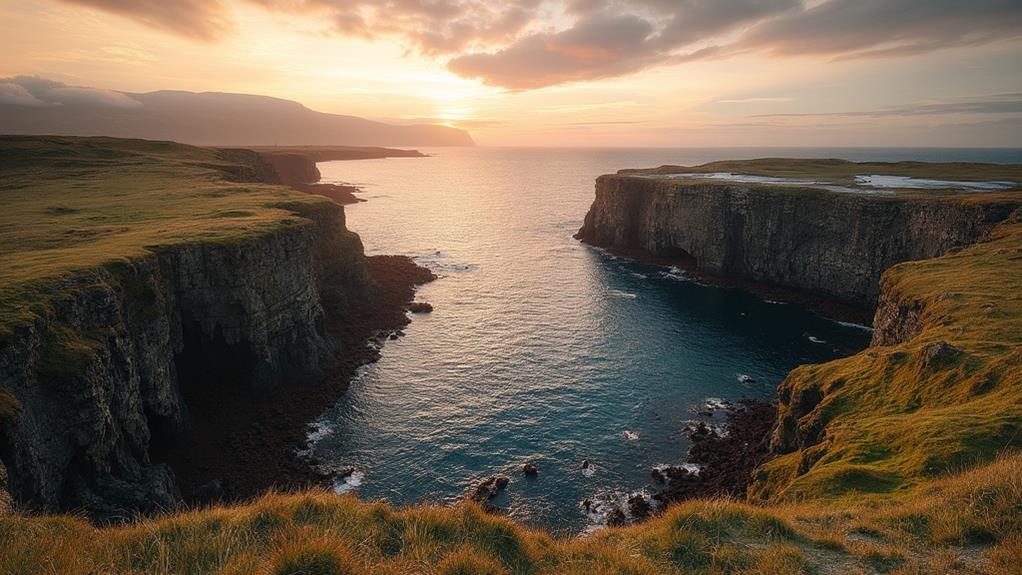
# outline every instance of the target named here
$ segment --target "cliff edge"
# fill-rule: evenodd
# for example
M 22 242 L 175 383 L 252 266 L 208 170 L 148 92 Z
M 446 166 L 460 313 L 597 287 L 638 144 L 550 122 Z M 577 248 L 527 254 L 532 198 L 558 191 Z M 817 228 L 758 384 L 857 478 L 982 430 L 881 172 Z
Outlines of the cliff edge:
M 792 500 L 904 496 L 951 472 L 989 462 L 1022 446 L 1022 312 L 1017 291 L 1021 288 L 1022 167 L 960 164 L 858 164 L 836 160 L 760 160 L 620 172 L 597 180 L 596 198 L 577 237 L 589 243 L 634 254 L 685 261 L 697 272 L 777 285 L 836 299 L 874 311 L 874 338 L 869 349 L 848 358 L 794 369 L 777 389 L 777 422 L 768 436 L 768 457 L 755 473 L 748 495 L 761 500 Z
M 700 273 L 757 282 L 802 291 L 872 310 L 879 299 L 881 273 L 896 263 L 935 257 L 969 245 L 988 232 L 1022 202 L 1019 193 L 940 190 L 927 193 L 911 189 L 858 187 L 852 182 L 857 174 L 891 174 L 902 178 L 927 173 L 1015 182 L 1022 181 L 1022 169 L 989 165 L 968 170 L 960 165 L 857 164 L 838 160 L 811 161 L 781 160 L 723 162 L 694 167 L 669 166 L 653 170 L 627 170 L 597 179 L 596 197 L 576 238 L 604 248 L 676 260 Z
M 333 202 L 265 183 L 273 171 L 256 152 L 201 149 L 172 143 L 102 138 L 3 137 L 4 209 L 0 222 L 0 402 L 0 456 L 13 500 L 45 510 L 84 509 L 101 521 L 173 507 L 178 499 L 172 471 L 167 466 L 151 464 L 148 448 L 155 437 L 171 438 L 187 429 L 190 416 L 181 395 L 184 384 L 275 386 L 317 371 L 338 345 L 325 331 L 325 309 L 340 315 L 367 294 L 368 283 L 360 238 L 345 229 L 343 210 Z

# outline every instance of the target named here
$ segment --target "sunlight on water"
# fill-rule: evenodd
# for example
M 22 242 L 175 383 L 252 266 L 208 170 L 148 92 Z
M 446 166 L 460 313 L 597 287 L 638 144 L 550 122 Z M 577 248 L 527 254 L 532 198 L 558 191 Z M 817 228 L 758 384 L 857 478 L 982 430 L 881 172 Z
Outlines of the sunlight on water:
M 869 342 L 868 330 L 827 320 L 794 305 L 774 305 L 738 291 L 701 286 L 676 272 L 609 256 L 572 240 L 592 199 L 594 177 L 621 169 L 765 155 L 754 150 L 508 150 L 479 148 L 428 150 L 434 157 L 321 163 L 324 181 L 364 185 L 366 202 L 346 208 L 349 227 L 360 234 L 369 254 L 410 254 L 443 277 L 421 289 L 417 298 L 435 305 L 433 314 L 415 316 L 403 339 L 386 343 L 381 361 L 365 368 L 346 395 L 316 424 L 313 451 L 322 460 L 358 471 L 341 485 L 367 499 L 385 498 L 396 504 L 457 501 L 478 480 L 502 472 L 513 481 L 499 501 L 518 519 L 562 532 L 582 532 L 590 519 L 578 505 L 585 498 L 653 488 L 649 470 L 655 465 L 682 462 L 689 443 L 680 432 L 705 404 L 747 397 L 768 398 L 787 372 L 798 364 L 823 361 L 859 350 Z M 852 159 L 886 158 L 887 151 L 823 151 Z M 517 469 L 528 460 L 539 464 L 539 478 L 527 480 Z M 585 458 L 594 464 L 584 473 L 580 463 Z

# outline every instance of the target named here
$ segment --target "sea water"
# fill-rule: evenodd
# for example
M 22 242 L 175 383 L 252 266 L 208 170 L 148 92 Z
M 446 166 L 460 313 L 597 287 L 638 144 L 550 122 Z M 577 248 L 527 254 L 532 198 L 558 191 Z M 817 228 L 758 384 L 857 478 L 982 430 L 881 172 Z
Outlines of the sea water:
M 861 327 L 832 321 L 796 305 L 766 301 L 739 290 L 705 286 L 674 270 L 617 258 L 573 239 L 593 198 L 594 177 L 622 169 L 767 156 L 840 157 L 853 160 L 1020 161 L 1018 150 L 804 150 L 528 149 L 452 148 L 426 150 L 430 157 L 320 163 L 324 182 L 354 183 L 364 188 L 363 203 L 346 207 L 348 227 L 361 235 L 368 254 L 407 254 L 441 276 L 419 290 L 417 297 L 434 305 L 432 314 L 415 315 L 403 338 L 385 343 L 380 361 L 363 369 L 346 394 L 310 428 L 312 453 L 335 467 L 353 467 L 356 473 L 337 480 L 336 490 L 400 505 L 457 502 L 477 482 L 500 473 L 513 479 L 496 503 L 517 519 L 561 533 L 579 533 L 597 521 L 580 507 L 581 500 L 654 490 L 652 467 L 683 462 L 690 443 L 682 431 L 692 419 L 724 424 L 722 409 L 707 417 L 699 411 L 742 398 L 769 399 L 784 376 L 799 364 L 822 362 L 857 352 L 867 345 L 872 333 Z M 539 465 L 539 477 L 527 480 L 519 466 L 530 461 Z

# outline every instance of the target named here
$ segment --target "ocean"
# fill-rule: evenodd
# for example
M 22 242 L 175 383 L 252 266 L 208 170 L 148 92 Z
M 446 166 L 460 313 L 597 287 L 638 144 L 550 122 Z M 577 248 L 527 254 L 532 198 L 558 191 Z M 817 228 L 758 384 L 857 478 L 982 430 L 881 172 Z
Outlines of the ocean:
M 797 305 L 766 301 L 739 290 L 701 285 L 678 271 L 617 258 L 573 239 L 593 198 L 594 178 L 619 169 L 759 157 L 834 157 L 855 160 L 902 160 L 1022 162 L 1022 150 L 880 149 L 507 149 L 482 147 L 426 149 L 430 157 L 320 163 L 324 183 L 351 183 L 363 187 L 365 202 L 346 207 L 348 227 L 361 235 L 368 254 L 405 254 L 435 271 L 441 278 L 421 288 L 417 297 L 434 305 L 434 313 L 414 316 L 403 338 L 385 343 L 380 361 L 364 367 L 347 393 L 310 428 L 311 450 L 321 461 L 357 470 L 335 486 L 367 500 L 384 499 L 396 505 L 456 502 L 477 482 L 500 473 L 513 480 L 495 503 L 518 520 L 562 534 L 580 533 L 599 522 L 579 505 L 585 499 L 610 499 L 656 487 L 649 472 L 654 465 L 683 462 L 689 443 L 682 431 L 691 420 L 723 424 L 724 414 L 701 415 L 708 401 L 769 397 L 791 368 L 853 354 L 869 344 L 870 330 L 827 319 Z M 530 460 L 539 466 L 539 478 L 525 479 L 519 467 Z

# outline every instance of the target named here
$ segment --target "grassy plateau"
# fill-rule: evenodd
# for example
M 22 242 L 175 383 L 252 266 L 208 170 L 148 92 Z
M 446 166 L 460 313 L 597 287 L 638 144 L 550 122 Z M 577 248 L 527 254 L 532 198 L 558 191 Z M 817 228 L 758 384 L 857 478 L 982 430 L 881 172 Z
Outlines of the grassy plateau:
M 68 280 L 79 272 L 144 256 L 169 245 L 208 242 L 237 242 L 287 226 L 304 225 L 308 222 L 295 214 L 305 209 L 336 209 L 329 200 L 277 186 L 253 183 L 256 179 L 250 168 L 232 158 L 230 153 L 167 142 L 103 138 L 30 137 L 0 136 L 0 297 L 0 342 L 20 323 L 31 321 L 48 299 L 67 287 Z
M 756 176 L 815 180 L 819 183 L 855 187 L 855 176 L 871 175 L 896 176 L 925 179 L 972 182 L 1013 182 L 1015 186 L 1006 190 L 977 192 L 958 190 L 953 188 L 922 190 L 910 188 L 890 189 L 891 194 L 881 194 L 874 197 L 874 201 L 895 200 L 903 201 L 917 198 L 952 197 L 960 201 L 986 202 L 1018 199 L 1018 191 L 1022 189 L 1022 165 L 1007 165 L 972 163 L 880 162 L 853 162 L 836 159 L 811 159 L 764 158 L 751 160 L 729 160 L 712 162 L 696 166 L 683 166 L 667 165 L 651 169 L 623 169 L 618 174 L 654 177 L 660 175 L 729 173 Z M 806 185 L 749 184 L 749 187 L 768 190 L 777 193 L 821 193 L 821 189 Z M 704 180 L 693 177 L 678 183 L 698 182 L 724 184 L 723 180 Z
M 920 308 L 916 337 L 892 347 L 872 347 L 850 358 L 795 369 L 781 386 L 782 413 L 807 441 L 761 465 L 747 500 L 688 500 L 639 525 L 606 529 L 587 537 L 558 538 L 466 503 L 451 507 L 419 506 L 400 509 L 325 492 L 270 493 L 249 503 L 178 512 L 113 527 L 96 527 L 76 516 L 42 516 L 16 511 L 0 517 L 0 573 L 108 574 L 420 574 L 459 575 L 548 574 L 873 574 L 1022 573 L 1022 279 L 1022 222 L 1010 220 L 999 225 L 986 241 L 936 259 L 897 265 L 883 276 L 887 295 Z M 0 216 L 0 326 L 6 329 L 29 316 L 76 270 L 110 264 L 174 242 L 240 241 L 252 233 L 301 222 L 282 202 L 323 202 L 279 187 L 247 183 L 229 158 L 218 152 L 167 143 L 98 139 L 0 138 L 3 206 Z M 1021 179 L 1018 166 L 946 168 L 897 174 L 960 179 Z M 763 175 L 820 175 L 814 161 L 770 160 L 761 165 Z M 850 169 L 827 160 L 835 178 L 850 177 Z M 15 404 L 0 391 L 0 411 L 17 409 Z M 740 171 L 719 165 L 709 171 Z

